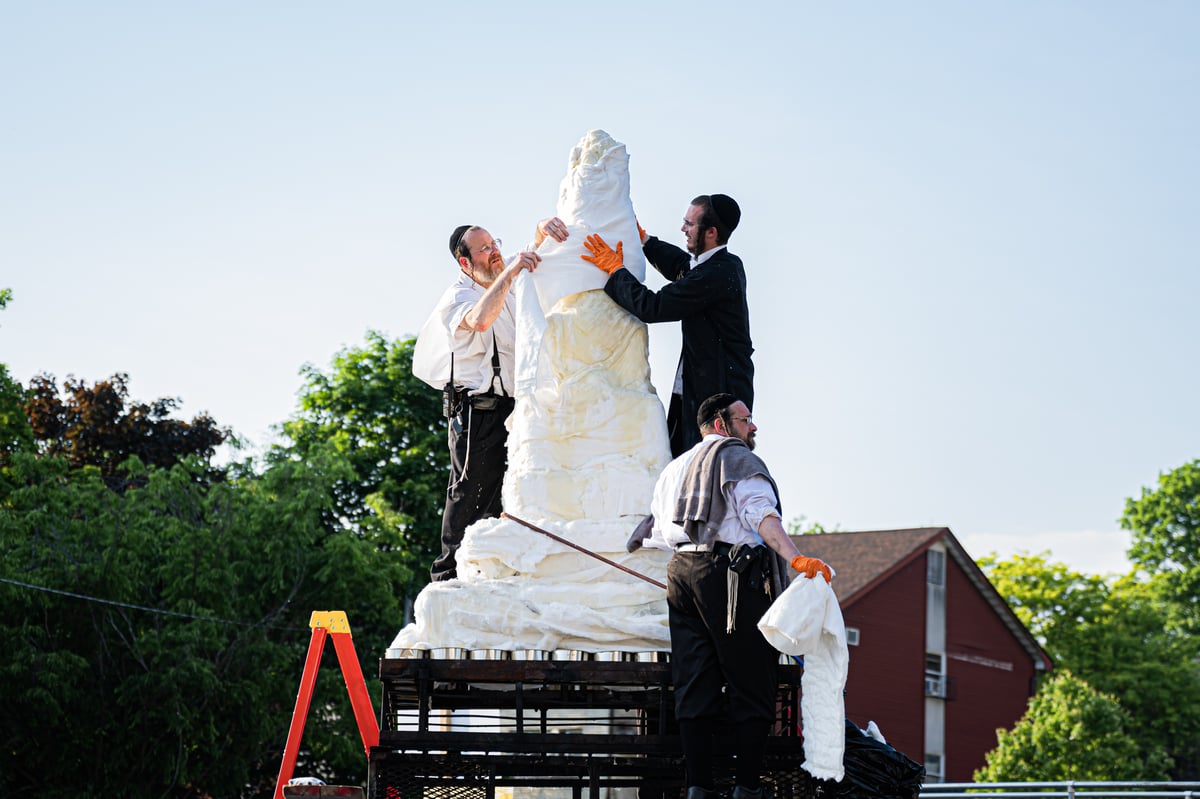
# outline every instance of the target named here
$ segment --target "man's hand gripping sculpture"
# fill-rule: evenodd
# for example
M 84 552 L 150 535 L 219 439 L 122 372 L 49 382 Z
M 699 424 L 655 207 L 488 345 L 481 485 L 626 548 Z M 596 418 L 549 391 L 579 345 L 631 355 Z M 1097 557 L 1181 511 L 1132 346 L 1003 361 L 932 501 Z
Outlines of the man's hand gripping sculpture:
M 623 267 L 623 242 L 618 242 L 615 252 L 599 234 L 590 234 L 585 241 L 585 246 L 592 255 L 580 255 L 581 259 L 592 263 L 607 274 L 611 275 L 617 270 Z

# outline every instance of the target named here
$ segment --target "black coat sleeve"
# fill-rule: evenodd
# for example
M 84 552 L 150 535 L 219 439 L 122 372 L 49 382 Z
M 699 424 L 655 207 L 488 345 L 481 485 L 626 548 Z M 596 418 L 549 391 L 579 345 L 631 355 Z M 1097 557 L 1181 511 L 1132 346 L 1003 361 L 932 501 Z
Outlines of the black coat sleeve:
M 648 288 L 626 269 L 616 270 L 606 283 L 605 291 L 617 304 L 645 323 L 676 321 L 698 314 L 715 303 L 719 303 L 739 290 L 736 284 L 736 276 L 710 260 L 698 267 L 687 270 L 682 276 L 656 292 Z
M 662 241 L 656 237 L 650 236 L 643 246 L 643 252 L 648 262 L 669 281 L 674 281 L 686 274 L 690 267 L 691 257 L 688 252 L 674 245 Z

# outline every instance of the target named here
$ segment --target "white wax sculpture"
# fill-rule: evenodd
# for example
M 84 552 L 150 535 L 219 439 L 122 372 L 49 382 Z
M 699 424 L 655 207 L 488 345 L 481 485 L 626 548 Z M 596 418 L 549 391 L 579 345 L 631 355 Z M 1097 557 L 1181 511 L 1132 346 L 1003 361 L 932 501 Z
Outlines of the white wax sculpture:
M 556 213 L 568 225 L 569 238 L 561 243 L 548 238 L 539 250 L 543 259 L 536 271 L 517 277 L 516 407 L 510 419 L 509 462 L 502 495 L 505 511 L 664 584 L 668 553 L 653 549 L 625 552 L 628 534 L 648 510 L 656 478 L 670 458 L 664 411 L 649 378 L 646 326 L 615 305 L 601 290 L 608 276 L 582 258 L 586 235 L 598 232 L 613 248 L 622 240 L 626 267 L 641 279 L 645 272 L 629 191 L 628 156 L 624 146 L 599 130 L 589 132 L 571 152 L 567 173 L 561 184 Z M 469 527 L 457 557 L 458 579 L 428 585 L 415 600 L 415 621 L 401 630 L 387 652 L 391 658 L 416 649 L 454 648 L 514 650 L 649 651 L 670 649 L 664 590 L 507 519 L 486 519 Z

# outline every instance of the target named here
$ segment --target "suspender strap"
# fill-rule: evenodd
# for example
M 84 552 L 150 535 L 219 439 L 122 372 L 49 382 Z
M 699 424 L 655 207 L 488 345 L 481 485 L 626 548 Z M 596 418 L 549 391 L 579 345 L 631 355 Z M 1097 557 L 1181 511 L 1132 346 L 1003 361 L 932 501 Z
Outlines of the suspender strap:
M 496 381 L 500 382 L 500 389 L 499 393 L 504 396 L 509 396 L 505 388 L 501 375 L 500 362 L 497 343 L 494 330 L 493 333 L 493 350 L 491 362 L 492 364 L 492 378 L 489 387 L 489 392 L 496 393 L 495 388 Z

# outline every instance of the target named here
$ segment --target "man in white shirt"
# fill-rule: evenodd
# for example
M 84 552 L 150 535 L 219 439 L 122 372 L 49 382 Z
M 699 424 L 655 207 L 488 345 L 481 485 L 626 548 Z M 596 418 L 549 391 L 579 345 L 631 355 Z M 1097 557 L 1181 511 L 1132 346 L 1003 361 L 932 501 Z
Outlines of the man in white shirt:
M 431 567 L 431 580 L 438 581 L 457 577 L 455 556 L 467 527 L 480 519 L 498 516 L 501 511 L 501 491 L 507 463 L 507 430 L 504 423 L 514 407 L 514 352 L 516 327 L 511 286 L 522 270 L 533 272 L 542 258 L 530 247 L 505 264 L 500 249 L 501 242 L 480 226 L 462 225 L 453 231 L 448 245 L 461 271 L 457 282 L 434 312 L 449 339 L 454 392 L 448 395 L 450 473 L 441 534 L 442 551 Z M 567 226 L 555 216 L 537 224 L 534 248 L 548 236 L 562 242 L 567 236 Z
M 802 557 L 783 526 L 777 488 L 762 460 L 752 453 L 757 429 L 746 404 L 730 394 L 717 394 L 701 402 L 697 415 L 702 440 L 666 467 L 656 486 L 652 502 L 657 532 L 675 552 L 668 566 L 668 603 L 676 709 L 687 771 L 688 799 L 716 799 L 712 769 L 713 743 L 718 726 L 728 726 L 734 732 L 735 784 L 733 799 L 758 799 L 762 793 L 760 773 L 765 740 L 775 716 L 778 654 L 757 629 L 757 622 L 792 577 L 787 565 L 800 573 L 832 579 L 829 567 L 819 559 Z

